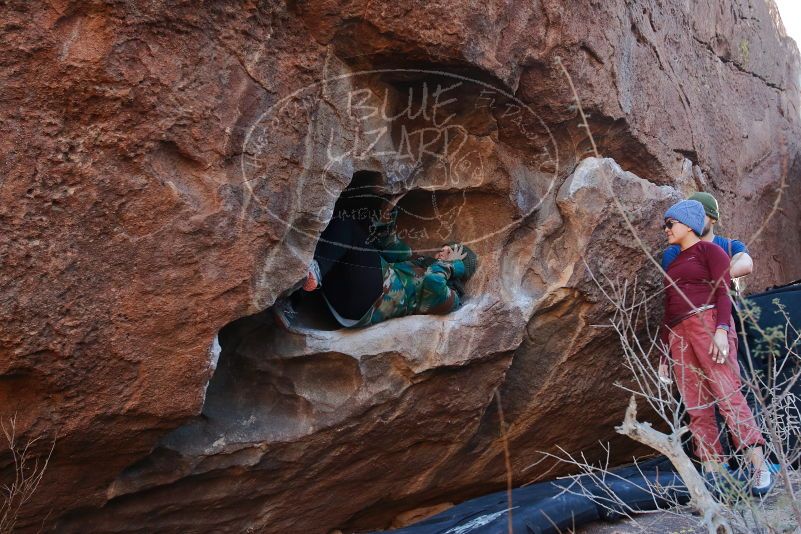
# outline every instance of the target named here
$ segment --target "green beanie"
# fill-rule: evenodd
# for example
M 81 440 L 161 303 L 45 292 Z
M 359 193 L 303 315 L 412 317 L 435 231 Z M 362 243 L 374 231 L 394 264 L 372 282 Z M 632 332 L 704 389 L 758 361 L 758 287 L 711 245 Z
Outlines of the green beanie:
M 696 192 L 687 199 L 691 200 L 695 200 L 699 202 L 703 205 L 705 213 L 711 218 L 716 220 L 720 220 L 718 203 L 713 195 L 705 192 Z
M 465 269 L 465 273 L 462 280 L 468 280 L 475 272 L 477 268 L 477 254 L 471 249 L 467 245 L 462 245 L 463 251 L 466 255 L 462 261 L 464 265 Z M 448 245 L 452 248 L 459 243 L 452 243 Z

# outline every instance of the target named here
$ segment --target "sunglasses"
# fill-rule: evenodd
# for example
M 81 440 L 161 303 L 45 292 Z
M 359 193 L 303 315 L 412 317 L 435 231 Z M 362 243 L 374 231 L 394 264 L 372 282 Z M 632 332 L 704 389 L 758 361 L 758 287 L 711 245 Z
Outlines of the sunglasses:
M 664 222 L 663 228 L 666 229 L 672 229 L 675 223 L 676 224 L 680 224 L 679 221 L 674 221 L 676 220 L 669 219 Z

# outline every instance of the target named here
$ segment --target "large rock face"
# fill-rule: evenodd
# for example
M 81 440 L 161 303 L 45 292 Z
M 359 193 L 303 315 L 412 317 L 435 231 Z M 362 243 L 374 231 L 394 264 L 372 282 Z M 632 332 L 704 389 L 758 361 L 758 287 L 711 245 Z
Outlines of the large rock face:
M 664 207 L 691 190 L 704 187 L 720 197 L 725 233 L 748 240 L 757 268 L 749 284 L 755 289 L 801 277 L 800 220 L 801 129 L 798 50 L 778 29 L 773 4 L 746 0 L 697 2 L 439 2 L 330 0 L 207 5 L 103 2 L 10 3 L 3 8 L 0 207 L 2 275 L 0 417 L 16 415 L 22 436 L 57 436 L 56 450 L 40 489 L 23 513 L 21 526 L 66 532 L 320 532 L 387 527 L 398 513 L 496 490 L 506 482 L 498 407 L 503 406 L 516 484 L 545 477 L 545 466 L 530 467 L 542 450 L 593 451 L 608 440 L 618 460 L 635 450 L 613 433 L 626 399 L 611 383 L 624 376 L 613 335 L 600 327 L 611 313 L 589 272 L 658 287 L 658 275 L 624 221 L 623 212 L 652 254 L 664 245 L 658 226 Z M 312 314 L 290 332 L 275 326 L 269 308 L 303 277 L 317 239 L 353 176 L 368 176 L 382 191 L 406 191 L 400 227 L 413 247 L 424 252 L 451 238 L 468 241 L 482 256 L 463 308 L 447 317 L 411 316 L 357 331 L 332 330 Z M 594 157 L 557 57 L 573 77 L 603 159 Z

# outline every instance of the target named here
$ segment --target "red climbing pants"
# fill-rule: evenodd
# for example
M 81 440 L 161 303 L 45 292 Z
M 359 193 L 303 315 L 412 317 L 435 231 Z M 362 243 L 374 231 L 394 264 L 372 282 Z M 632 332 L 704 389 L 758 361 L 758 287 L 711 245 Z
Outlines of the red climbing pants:
M 716 326 L 717 311 L 710 309 L 687 318 L 673 327 L 669 340 L 673 371 L 679 391 L 690 416 L 690 427 L 696 446 L 696 452 L 702 461 L 718 461 L 723 452 L 720 442 L 714 408 L 716 404 L 725 420 L 735 446 L 739 448 L 765 444 L 761 434 L 757 427 L 752 413 L 741 391 L 741 380 L 736 348 L 737 338 L 732 329 L 729 336 L 729 352 L 726 362 L 721 364 L 714 362 L 709 352 Z

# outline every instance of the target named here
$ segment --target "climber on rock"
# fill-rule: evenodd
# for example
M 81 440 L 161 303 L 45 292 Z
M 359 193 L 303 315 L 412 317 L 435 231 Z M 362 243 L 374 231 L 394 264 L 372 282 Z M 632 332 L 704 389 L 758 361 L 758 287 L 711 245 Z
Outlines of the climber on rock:
M 445 244 L 433 257 L 423 256 L 413 257 L 412 250 L 396 233 L 397 205 L 403 194 L 387 199 L 379 215 L 374 217 L 366 230 L 354 220 L 347 218 L 334 218 L 321 235 L 303 287 L 305 291 L 320 290 L 332 314 L 341 325 L 347 327 L 359 327 L 371 325 L 396 317 L 415 314 L 446 314 L 460 307 L 464 291 L 463 283 L 473 275 L 477 267 L 477 256 L 468 246 L 456 243 Z M 278 318 L 286 325 L 285 309 L 278 309 Z

